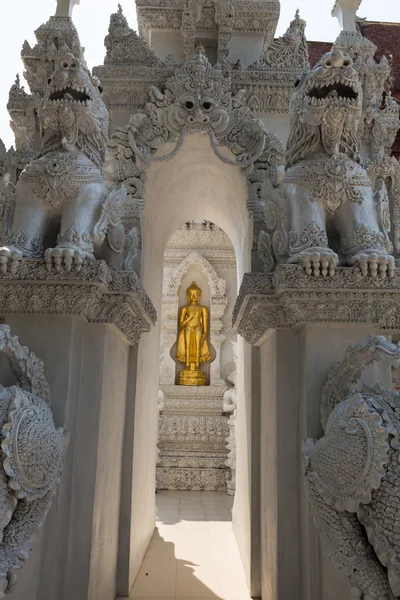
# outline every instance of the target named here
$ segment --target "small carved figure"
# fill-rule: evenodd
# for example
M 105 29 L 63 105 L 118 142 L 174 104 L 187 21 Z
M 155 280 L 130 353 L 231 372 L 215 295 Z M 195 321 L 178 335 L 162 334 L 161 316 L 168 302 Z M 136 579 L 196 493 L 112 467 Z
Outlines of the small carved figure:
M 101 96 L 101 85 L 72 54 L 66 54 L 49 80 L 47 92 L 41 103 L 40 114 L 42 141 L 41 156 L 30 163 L 22 173 L 16 186 L 14 214 L 7 233 L 2 241 L 4 246 L 0 251 L 0 263 L 2 270 L 6 270 L 9 262 L 14 270 L 23 257 L 38 258 L 44 255 L 50 269 L 54 264 L 58 270 L 62 264 L 69 270 L 74 266 L 79 270 L 83 260 L 94 259 L 95 254 L 106 259 L 112 265 L 118 267 L 121 260 L 124 246 L 124 231 L 121 221 L 126 192 L 123 186 L 118 190 L 108 191 L 104 183 L 102 170 L 108 137 L 108 113 Z
M 50 404 L 50 390 L 43 372 L 43 363 L 26 347 L 21 347 L 17 337 L 12 337 L 8 326 L 0 324 L 0 354 L 6 356 L 20 386 L 4 387 L 0 385 L 0 436 L 1 440 L 0 463 L 0 599 L 14 588 L 19 573 L 32 548 L 33 541 L 45 519 L 61 476 L 65 446 L 63 430 L 54 426 Z
M 180 385 L 205 385 L 206 377 L 206 373 L 200 370 L 200 365 L 207 362 L 211 359 L 207 338 L 208 330 L 209 313 L 207 308 L 199 304 L 200 300 L 201 290 L 193 280 L 191 285 L 187 290 L 188 305 L 183 306 L 180 310 L 179 315 L 179 331 L 176 355 L 177 360 L 185 364 L 186 368 L 180 372 L 179 379 Z
M 333 275 L 338 264 L 359 266 L 364 275 L 384 277 L 394 275 L 394 259 L 391 255 L 392 247 L 388 235 L 388 220 L 382 220 L 380 212 L 382 193 L 382 185 L 378 193 L 379 198 L 374 195 L 368 175 L 361 165 L 359 150 L 359 133 L 362 114 L 362 88 L 351 58 L 342 54 L 341 50 L 335 50 L 322 57 L 313 70 L 306 72 L 297 82 L 290 106 L 291 118 L 291 131 L 287 146 L 286 174 L 282 185 L 283 219 L 286 236 L 284 247 L 287 263 L 301 263 L 310 275 Z
M 333 562 L 351 581 L 351 600 L 390 600 L 400 597 L 400 543 L 399 538 L 400 500 L 400 394 L 396 391 L 382 388 L 377 385 L 372 388 L 364 386 L 360 392 L 353 388 L 365 367 L 379 360 L 387 361 L 397 369 L 400 364 L 400 345 L 390 344 L 382 335 L 349 348 L 343 361 L 331 369 L 322 393 L 321 412 L 325 435 L 318 441 L 308 440 L 305 449 L 305 473 L 311 510 L 323 547 Z

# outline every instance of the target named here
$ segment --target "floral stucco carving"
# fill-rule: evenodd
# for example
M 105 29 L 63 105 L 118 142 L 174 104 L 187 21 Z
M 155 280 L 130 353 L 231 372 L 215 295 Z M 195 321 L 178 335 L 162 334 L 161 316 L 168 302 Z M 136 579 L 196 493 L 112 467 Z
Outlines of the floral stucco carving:
M 184 490 L 196 489 L 213 490 L 226 490 L 230 475 L 230 470 L 226 465 L 228 451 L 226 446 L 229 433 L 228 417 L 222 413 L 222 398 L 227 386 L 207 386 L 188 389 L 184 386 L 161 385 L 164 403 L 159 423 L 159 459 L 156 473 L 157 489 Z
M 44 364 L 28 348 L 19 344 L 17 337 L 13 337 L 8 326 L 0 324 L 0 355 L 6 356 L 16 377 L 18 385 L 6 388 L 0 385 L 0 425 L 1 445 L 0 498 L 0 532 L 2 541 L 0 545 L 0 598 L 4 598 L 14 588 L 20 571 L 31 550 L 38 531 L 43 524 L 60 480 L 65 446 L 64 431 L 54 426 L 50 402 L 50 389 L 44 374 Z
M 249 70 L 261 71 L 267 69 L 276 71 L 282 69 L 296 73 L 302 72 L 304 69 L 309 68 L 308 49 L 305 33 L 306 22 L 300 18 L 299 9 L 296 14 L 289 27 L 283 36 L 275 40 L 269 45 L 267 45 L 264 53 L 256 62 L 249 66 Z
M 356 391 L 355 386 L 365 367 L 382 359 L 398 369 L 400 362 L 400 346 L 389 343 L 382 335 L 350 347 L 343 360 L 331 369 L 322 393 L 321 410 L 325 435 L 319 440 L 307 440 L 305 447 L 305 476 L 308 489 L 311 512 L 324 548 L 336 568 L 340 569 L 348 577 L 352 587 L 351 598 L 394 598 L 400 595 L 400 574 L 398 566 L 399 547 L 396 527 L 400 494 L 399 477 L 400 471 L 398 458 L 400 429 L 399 413 L 400 399 L 398 392 L 375 385 Z
M 127 20 L 122 11 L 121 5 L 118 5 L 118 12 L 111 14 L 108 34 L 105 39 L 106 55 L 104 62 L 107 64 L 132 64 L 138 66 L 149 66 L 147 67 L 161 66 L 161 62 L 149 47 L 146 41 L 139 37 L 129 26 Z
M 64 268 L 57 272 L 49 271 L 44 260 L 23 260 L 16 273 L 2 273 L 0 281 L 0 314 L 43 314 L 78 315 L 90 322 L 112 324 L 117 327 L 129 344 L 137 344 L 143 333 L 150 330 L 156 319 L 156 312 L 150 300 L 143 289 L 136 274 L 132 271 L 117 271 L 108 267 L 104 261 L 90 261 L 84 263 L 80 271 L 68 271 Z
M 204 258 L 200 252 L 190 252 L 187 256 L 174 271 L 169 279 L 164 282 L 164 289 L 166 294 L 171 295 L 177 295 L 182 281 L 182 277 L 184 276 L 191 265 L 198 265 L 206 277 L 209 285 L 211 297 L 216 299 L 225 297 L 226 281 L 219 277 L 216 271 L 210 263 Z
M 393 330 L 400 329 L 400 320 L 397 308 L 400 286 L 400 271 L 395 268 L 393 278 L 375 278 L 365 277 L 358 268 L 339 267 L 331 278 L 317 278 L 306 273 L 302 267 L 291 265 L 280 265 L 273 274 L 263 273 L 245 274 L 233 312 L 234 329 L 251 344 L 259 345 L 269 330 L 279 328 L 291 328 L 303 323 L 366 323 L 375 324 L 382 329 Z

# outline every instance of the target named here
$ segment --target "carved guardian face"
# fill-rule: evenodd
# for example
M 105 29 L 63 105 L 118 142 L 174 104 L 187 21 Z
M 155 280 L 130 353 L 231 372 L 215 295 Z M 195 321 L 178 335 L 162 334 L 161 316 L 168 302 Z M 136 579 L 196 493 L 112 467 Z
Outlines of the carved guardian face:
M 210 126 L 218 130 L 225 130 L 229 123 L 229 116 L 225 107 L 221 106 L 218 98 L 209 93 L 204 93 L 200 90 L 186 90 L 176 97 L 175 102 L 169 109 L 170 120 L 180 125 L 189 129 L 205 129 Z
M 358 147 L 359 143 L 358 134 L 361 119 L 362 103 L 362 90 L 357 71 L 354 69 L 352 59 L 337 49 L 322 57 L 313 70 L 305 73 L 295 84 L 295 91 L 290 104 L 291 122 L 291 134 L 288 144 L 288 167 L 302 159 L 321 151 L 331 156 L 340 153 L 344 153 L 354 160 L 359 160 L 358 153 Z
M 71 54 L 66 54 L 60 62 L 48 82 L 47 92 L 43 100 L 40 113 L 42 129 L 42 154 L 61 148 L 67 150 L 78 149 L 82 151 L 99 167 L 103 163 L 108 134 L 108 113 L 101 96 L 101 88 L 98 79 L 91 76 L 88 70 Z
M 150 97 L 156 105 L 165 109 L 165 117 L 167 129 L 177 134 L 184 128 L 191 131 L 212 129 L 216 133 L 224 132 L 228 128 L 230 121 L 231 98 L 229 81 L 220 70 L 212 67 L 203 53 L 199 52 L 175 71 L 174 75 L 167 81 L 164 93 L 154 87 L 150 89 Z

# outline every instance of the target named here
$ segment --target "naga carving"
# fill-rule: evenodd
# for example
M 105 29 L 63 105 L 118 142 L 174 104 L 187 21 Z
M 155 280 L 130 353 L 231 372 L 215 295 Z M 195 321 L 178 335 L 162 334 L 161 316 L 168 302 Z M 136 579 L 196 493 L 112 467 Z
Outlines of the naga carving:
M 108 113 L 101 96 L 101 85 L 72 54 L 66 54 L 48 81 L 48 87 L 40 108 L 42 147 L 40 156 L 27 165 L 18 180 L 12 205 L 13 217 L 5 227 L 7 231 L 2 241 L 4 246 L 0 251 L 0 267 L 3 272 L 9 268 L 14 271 L 23 257 L 38 258 L 44 255 L 49 269 L 54 265 L 58 271 L 63 264 L 68 271 L 74 266 L 79 271 L 83 260 L 102 257 L 115 267 L 120 267 L 125 242 L 124 229 L 121 223 L 126 193 L 124 187 L 110 192 L 105 186 L 102 171 L 108 136 Z
M 355 386 L 365 367 L 381 359 L 398 368 L 400 362 L 400 346 L 389 343 L 382 335 L 350 347 L 343 360 L 331 369 L 322 393 L 321 413 L 325 434 L 319 441 L 307 440 L 305 451 L 305 474 L 309 495 L 309 501 L 317 531 L 334 565 L 348 577 L 352 586 L 351 599 L 390 600 L 400 597 L 400 546 L 398 530 L 400 510 L 400 396 L 398 392 L 377 386 L 365 387 L 356 392 Z
M 367 173 L 362 166 L 359 151 L 359 134 L 362 115 L 362 89 L 357 71 L 353 66 L 352 59 L 336 49 L 322 57 L 313 70 L 306 72 L 297 82 L 290 106 L 291 120 L 291 131 L 287 146 L 286 174 L 282 184 L 279 202 L 274 205 L 273 212 L 281 211 L 282 228 L 274 234 L 275 255 L 283 257 L 286 262 L 302 264 L 309 275 L 333 275 L 338 264 L 359 267 L 364 275 L 384 277 L 394 275 L 394 259 L 391 255 L 392 247 L 388 235 L 390 220 L 387 216 L 389 208 L 388 200 L 383 181 L 374 195 Z M 272 218 L 270 206 L 267 212 L 267 221 Z
M 18 382 L 19 386 L 4 387 L 0 385 L 0 435 L 1 439 L 0 502 L 0 598 L 4 598 L 13 588 L 16 583 L 19 572 L 28 556 L 38 531 L 43 524 L 60 480 L 65 446 L 64 430 L 54 426 L 50 402 L 50 390 L 43 372 L 43 362 L 26 348 L 20 345 L 17 337 L 12 337 L 8 326 L 0 324 L 0 354 L 7 357 Z

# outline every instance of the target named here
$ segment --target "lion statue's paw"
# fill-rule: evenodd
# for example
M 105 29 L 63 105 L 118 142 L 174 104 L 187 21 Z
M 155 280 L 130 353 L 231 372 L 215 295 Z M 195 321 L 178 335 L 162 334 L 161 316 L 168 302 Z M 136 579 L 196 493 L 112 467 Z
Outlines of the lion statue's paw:
M 351 266 L 358 266 L 363 276 L 369 276 L 373 278 L 378 278 L 383 279 L 387 277 L 391 279 L 394 275 L 396 265 L 395 264 L 395 260 L 393 256 L 387 254 L 375 253 L 361 253 L 356 255 L 347 261 L 347 264 Z
M 351 592 L 351 600 L 393 600 L 395 597 L 390 594 L 385 594 L 377 596 L 376 595 L 372 595 L 368 593 L 364 593 L 357 587 L 352 587 Z
M 23 257 L 22 251 L 17 248 L 13 246 L 4 246 L 0 248 L 0 273 L 5 273 L 9 270 L 13 274 L 15 274 L 18 268 Z
M 385 594 L 378 597 L 367 594 L 362 593 L 358 588 L 352 588 L 352 592 L 351 599 L 358 600 L 390 600 L 391 598 L 392 597 L 387 594 Z
M 93 254 L 76 247 L 58 247 L 47 249 L 44 256 L 47 267 L 49 271 L 54 267 L 57 272 L 60 272 L 63 267 L 69 273 L 73 267 L 76 271 L 80 271 L 85 260 L 96 260 Z
M 317 251 L 313 252 L 309 251 L 303 251 L 291 257 L 287 262 L 291 264 L 301 264 L 304 268 L 307 274 L 307 275 L 316 277 L 321 276 L 325 277 L 334 275 L 339 262 L 339 257 L 333 252 L 328 250 L 326 251 Z

